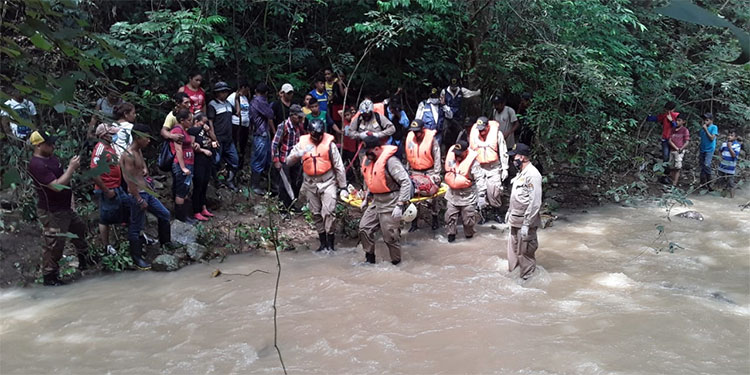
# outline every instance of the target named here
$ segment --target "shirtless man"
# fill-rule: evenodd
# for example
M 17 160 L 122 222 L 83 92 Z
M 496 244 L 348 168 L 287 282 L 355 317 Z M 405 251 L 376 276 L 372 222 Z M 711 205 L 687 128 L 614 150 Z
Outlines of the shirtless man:
M 163 246 L 171 242 L 170 213 L 159 200 L 147 191 L 153 191 L 152 180 L 149 176 L 147 167 L 141 150 L 147 146 L 150 142 L 149 134 L 150 130 L 146 124 L 134 124 L 133 129 L 133 143 L 121 154 L 120 163 L 128 188 L 128 192 L 131 196 L 130 203 L 130 221 L 128 233 L 128 238 L 130 246 L 130 254 L 136 267 L 143 270 L 148 270 L 152 265 L 143 258 L 143 248 L 144 240 L 140 235 L 145 223 L 145 214 L 147 210 L 157 217 L 159 241 Z

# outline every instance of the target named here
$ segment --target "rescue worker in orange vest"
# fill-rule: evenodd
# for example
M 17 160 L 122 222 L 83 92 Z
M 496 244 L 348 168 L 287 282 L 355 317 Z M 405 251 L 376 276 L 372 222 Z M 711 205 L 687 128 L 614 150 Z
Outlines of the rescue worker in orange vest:
M 396 128 L 385 114 L 383 104 L 381 102 L 377 109 L 370 99 L 366 99 L 359 105 L 359 115 L 356 119 L 352 118 L 352 124 L 347 128 L 348 132 L 347 136 L 351 138 L 363 140 L 366 136 L 373 136 L 378 138 L 383 143 L 392 135 L 396 132 Z
M 335 240 L 334 228 L 337 188 L 340 196 L 347 196 L 345 171 L 342 159 L 334 142 L 334 136 L 325 132 L 325 123 L 319 119 L 315 119 L 310 122 L 310 134 L 301 136 L 298 144 L 295 145 L 287 158 L 286 164 L 291 167 L 301 159 L 304 175 L 301 190 L 306 197 L 320 241 L 320 247 L 315 251 L 330 250 L 335 250 L 334 244 Z
M 431 180 L 435 185 L 439 187 L 441 180 L 440 176 L 441 168 L 441 159 L 440 146 L 436 138 L 436 130 L 424 129 L 424 124 L 421 119 L 416 119 L 410 123 L 407 136 L 405 142 L 405 150 L 407 162 L 407 170 L 411 176 L 420 175 L 425 176 Z M 425 202 L 430 207 L 432 215 L 432 230 L 437 230 L 439 226 L 438 219 L 439 208 L 437 199 L 431 199 Z M 409 232 L 415 232 L 418 228 L 417 224 L 419 215 L 412 222 Z M 420 203 L 418 207 L 424 205 Z
M 374 136 L 369 136 L 364 139 L 365 158 L 361 169 L 367 189 L 367 194 L 362 207 L 367 207 L 360 220 L 359 229 L 359 235 L 366 257 L 366 262 L 375 264 L 375 233 L 380 230 L 390 253 L 391 263 L 395 265 L 399 264 L 401 260 L 400 229 L 402 215 L 412 196 L 412 184 L 407 172 L 399 159 L 394 156 L 397 151 L 397 146 L 387 145 L 381 145 L 380 139 Z M 368 204 L 368 198 L 372 195 L 372 202 Z
M 479 191 L 479 197 L 477 203 L 481 213 L 488 204 L 491 208 L 482 214 L 481 224 L 485 223 L 488 216 L 492 218 L 499 223 L 504 223 L 500 210 L 502 203 L 503 186 L 502 182 L 508 177 L 508 164 L 507 147 L 498 122 L 494 121 L 488 121 L 487 117 L 479 117 L 472 128 L 469 137 L 470 148 L 477 153 L 477 160 L 480 164 L 481 170 L 481 177 L 484 181 L 484 188 Z
M 447 206 L 445 215 L 446 231 L 448 242 L 454 242 L 456 237 L 458 216 L 462 218 L 464 234 L 467 239 L 472 238 L 475 233 L 474 227 L 477 221 L 477 212 L 475 206 L 477 202 L 477 192 L 484 189 L 481 168 L 476 158 L 477 153 L 469 149 L 469 143 L 460 139 L 456 144 L 449 149 L 446 157 L 445 168 L 445 181 L 449 188 L 445 195 Z
M 509 225 L 509 238 L 507 244 L 507 249 L 509 272 L 513 271 L 516 267 L 520 267 L 520 277 L 525 280 L 531 276 L 536 268 L 535 252 L 538 248 L 537 229 L 541 224 L 540 210 L 542 203 L 542 177 L 539 171 L 530 161 L 530 150 L 528 146 L 518 142 L 514 149 L 507 154 L 514 158 L 513 164 L 520 171 L 513 180 L 508 212 L 506 214 L 506 218 Z

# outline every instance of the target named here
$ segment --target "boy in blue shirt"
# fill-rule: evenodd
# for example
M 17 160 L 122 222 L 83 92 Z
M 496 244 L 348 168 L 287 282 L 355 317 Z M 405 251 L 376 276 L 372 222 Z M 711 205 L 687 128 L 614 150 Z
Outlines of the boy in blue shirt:
M 737 140 L 736 134 L 734 131 L 730 131 L 728 135 L 728 141 L 723 143 L 720 149 L 721 155 L 721 161 L 718 169 L 720 177 L 724 180 L 725 188 L 725 192 L 729 193 L 730 198 L 734 198 L 734 192 L 735 182 L 734 177 L 736 173 L 736 166 L 739 155 L 741 151 L 741 144 Z
M 718 127 L 713 122 L 713 116 L 711 112 L 703 114 L 702 127 L 699 133 L 700 137 L 699 162 L 700 168 L 700 184 L 705 186 L 710 190 L 712 190 L 710 184 L 712 177 L 712 160 L 716 145 L 716 137 L 718 133 Z

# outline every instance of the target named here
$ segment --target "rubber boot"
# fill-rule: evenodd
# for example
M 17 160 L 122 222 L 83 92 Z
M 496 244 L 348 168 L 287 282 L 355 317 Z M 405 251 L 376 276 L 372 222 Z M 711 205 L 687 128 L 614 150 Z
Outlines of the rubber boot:
M 183 203 L 184 204 L 176 204 L 175 202 L 175 213 L 176 219 L 182 222 L 192 225 L 194 225 L 197 221 L 193 218 L 187 214 L 188 206 Z
M 327 236 L 327 246 L 329 250 L 334 251 L 335 251 L 334 243 L 335 241 L 335 234 L 333 233 L 328 233 Z
M 492 213 L 492 217 L 496 222 L 500 224 L 504 224 L 504 219 L 502 215 L 500 215 L 500 209 L 499 207 L 497 208 L 493 208 Z
M 261 178 L 260 174 L 253 172 L 251 175 L 251 188 L 253 192 L 257 195 L 261 195 L 261 196 L 265 194 L 265 191 L 260 187 L 261 183 Z
M 449 235 L 448 236 L 448 242 L 451 243 L 455 241 L 456 236 L 455 234 L 451 234 Z
M 410 233 L 415 231 L 418 230 L 418 218 L 416 218 L 411 222 L 411 226 L 409 230 L 407 231 Z
M 139 270 L 148 270 L 151 268 L 151 264 L 143 259 L 142 255 L 142 251 L 143 243 L 140 238 L 134 241 L 130 241 L 130 254 L 134 264 Z
M 327 249 L 327 236 L 325 232 L 323 232 L 319 234 L 320 247 L 315 251 L 317 252 L 322 251 Z
M 431 227 L 433 231 L 438 229 L 439 227 L 439 223 L 438 216 L 436 215 L 432 215 L 432 227 Z
M 92 263 L 86 254 L 77 254 L 78 262 L 79 260 L 78 270 L 81 271 L 89 269 L 91 267 Z
M 393 260 L 390 262 L 394 265 L 396 265 L 400 264 L 401 261 L 399 260 Z
M 65 285 L 65 283 L 59 279 L 57 272 L 49 274 L 47 274 L 43 275 L 43 285 L 48 286 L 58 286 Z
M 162 224 L 158 226 L 158 231 L 159 243 L 162 245 L 167 245 L 171 243 L 171 228 L 169 224 L 168 223 L 166 224 Z
M 233 170 L 229 170 L 229 173 L 227 179 L 225 183 L 228 188 L 233 191 L 237 191 L 237 189 L 234 183 L 235 175 L 236 177 L 236 172 Z
M 375 254 L 373 253 L 367 253 L 366 251 L 366 262 L 368 263 L 375 264 Z

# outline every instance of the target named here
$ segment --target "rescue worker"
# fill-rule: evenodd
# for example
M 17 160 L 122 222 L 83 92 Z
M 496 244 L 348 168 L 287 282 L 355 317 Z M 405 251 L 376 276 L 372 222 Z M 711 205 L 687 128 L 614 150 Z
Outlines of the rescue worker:
M 447 151 L 445 166 L 445 181 L 449 188 L 445 195 L 447 206 L 445 215 L 446 231 L 448 242 L 454 242 L 457 232 L 456 228 L 459 214 L 462 220 L 465 238 L 472 238 L 475 232 L 474 227 L 477 221 L 477 213 L 475 207 L 477 200 L 477 192 L 484 189 L 481 168 L 476 158 L 478 153 L 469 149 L 468 142 L 460 140 Z
M 441 91 L 440 98 L 441 104 L 448 106 L 450 110 L 446 112 L 446 122 L 444 140 L 447 145 L 452 145 L 456 142 L 458 133 L 463 129 L 464 118 L 464 114 L 461 108 L 462 102 L 464 98 L 469 98 L 477 96 L 481 94 L 481 90 L 473 91 L 460 86 L 460 82 L 458 77 L 451 77 L 449 86 Z
M 286 161 L 287 166 L 294 166 L 301 158 L 304 175 L 301 191 L 305 194 L 319 236 L 320 246 L 316 251 L 329 250 L 335 250 L 334 244 L 335 238 L 334 230 L 337 186 L 341 195 L 348 196 L 344 165 L 338 150 L 334 142 L 334 136 L 325 132 L 325 123 L 319 119 L 315 119 L 310 122 L 310 134 L 301 136 L 298 144 L 294 146 Z
M 440 185 L 441 159 L 440 146 L 436 139 L 436 131 L 424 128 L 423 120 L 417 119 L 410 123 L 405 142 L 405 150 L 407 162 L 407 169 L 413 179 L 416 176 L 424 176 L 430 179 L 432 183 L 438 186 Z M 437 230 L 439 226 L 438 219 L 439 208 L 437 199 L 429 199 L 426 204 L 431 208 L 432 218 L 432 230 Z M 415 232 L 418 228 L 418 217 L 412 221 L 409 232 Z
M 514 166 L 520 171 L 512 181 L 512 186 L 509 207 L 506 217 L 510 230 L 507 245 L 509 272 L 513 271 L 516 267 L 520 267 L 520 277 L 527 280 L 536 269 L 535 251 L 538 249 L 537 230 L 541 223 L 540 210 L 542 202 L 542 178 L 540 173 L 530 161 L 530 149 L 526 144 L 517 143 L 515 149 L 507 153 L 513 160 Z
M 488 205 L 492 208 L 488 212 L 482 213 L 480 224 L 486 223 L 485 213 L 499 223 L 504 222 L 499 213 L 502 203 L 503 186 L 502 182 L 508 177 L 508 161 L 506 144 L 498 123 L 494 121 L 490 121 L 485 117 L 479 117 L 470 132 L 470 148 L 477 153 L 477 160 L 480 164 L 484 188 L 479 191 L 479 198 L 477 202 L 480 212 Z
M 352 120 L 352 124 L 348 128 L 348 137 L 362 140 L 369 136 L 373 136 L 381 140 L 381 144 L 387 140 L 396 132 L 396 128 L 384 113 L 384 107 L 380 106 L 376 110 L 375 105 L 370 99 L 366 99 L 359 105 L 359 114 L 358 118 Z
M 443 125 L 446 114 L 450 109 L 448 106 L 441 104 L 440 97 L 440 92 L 437 88 L 433 87 L 430 92 L 428 99 L 419 103 L 415 116 L 415 119 L 423 120 L 425 128 L 436 131 L 436 138 L 439 145 L 442 145 Z
M 397 147 L 390 145 L 381 146 L 380 140 L 374 136 L 369 136 L 364 139 L 365 157 L 361 168 L 367 191 L 362 207 L 367 207 L 360 220 L 359 229 L 359 235 L 366 257 L 366 262 L 375 264 L 375 233 L 381 229 L 384 241 L 388 247 L 392 264 L 397 265 L 401 260 L 400 231 L 400 222 L 404 210 L 409 203 L 412 193 L 412 185 L 407 172 L 397 157 L 393 157 L 397 151 Z M 368 198 L 372 194 L 372 203 L 368 204 Z

